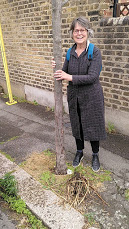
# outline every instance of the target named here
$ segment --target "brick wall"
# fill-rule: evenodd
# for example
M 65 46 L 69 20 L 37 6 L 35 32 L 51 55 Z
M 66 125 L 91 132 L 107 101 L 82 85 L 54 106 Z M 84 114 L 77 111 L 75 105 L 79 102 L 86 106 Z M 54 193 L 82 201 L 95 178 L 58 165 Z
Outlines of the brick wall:
M 0 0 L 0 19 L 2 27 L 3 34 L 5 47 L 9 70 L 9 73 L 11 81 L 28 85 L 38 88 L 45 89 L 53 91 L 53 83 L 52 70 L 50 66 L 50 59 L 52 55 L 53 45 L 52 33 L 51 10 L 51 0 L 46 1 L 44 0 Z M 75 0 L 73 5 L 73 0 L 69 0 L 65 7 L 63 7 L 62 12 L 62 34 L 63 56 L 66 51 L 68 47 L 72 44 L 72 42 L 69 36 L 69 26 L 73 19 L 77 16 L 82 15 L 90 18 L 90 20 L 93 24 L 98 21 L 105 7 L 108 7 L 108 3 L 104 3 L 101 1 L 99 5 L 98 0 Z M 2 61 L 0 57 L 0 66 L 1 73 L 0 75 L 1 79 L 5 79 Z M 66 83 L 64 83 L 63 91 L 66 95 Z M 105 1 L 109 3 L 109 0 Z
M 0 0 L 0 19 L 2 26 L 5 47 L 11 82 L 15 82 L 49 91 L 53 91 L 53 79 L 51 65 L 51 59 L 53 47 L 52 30 L 51 0 L 46 1 L 44 0 Z M 129 17 L 121 19 L 101 19 L 105 14 L 105 10 L 109 10 L 113 1 L 109 0 L 101 0 L 99 4 L 97 0 L 71 0 L 62 8 L 62 35 L 63 57 L 64 57 L 67 49 L 72 45 L 72 41 L 69 35 L 69 26 L 73 19 L 74 18 L 81 15 L 89 18 L 95 31 L 95 39 L 92 41 L 101 48 L 103 59 L 103 70 L 100 77 L 104 90 L 106 106 L 115 109 L 122 110 L 128 112 L 129 110 L 129 76 L 128 78 L 129 70 L 129 47 Z M 0 80 L 5 79 L 1 55 L 0 56 Z M 67 83 L 63 82 L 63 93 L 66 94 L 66 89 Z
M 111 108 L 129 112 L 129 50 L 129 17 L 124 17 L 122 18 L 113 18 L 107 19 L 109 18 L 102 19 L 98 25 L 98 28 L 95 28 L 96 31 L 95 34 L 97 45 L 101 50 L 103 61 L 103 70 L 101 76 L 101 81 L 104 91 L 105 99 L 105 103 L 107 107 L 111 107 Z
M 53 82 L 52 71 L 50 67 L 50 56 L 52 52 L 53 43 L 52 36 L 51 10 L 50 0 L 46 1 L 28 0 L 2 0 L 0 3 L 0 18 L 2 26 L 3 34 L 4 41 L 9 70 L 11 80 L 17 82 L 25 84 L 39 88 L 43 88 L 49 90 L 53 90 Z M 0 76 L 4 79 L 4 73 Z

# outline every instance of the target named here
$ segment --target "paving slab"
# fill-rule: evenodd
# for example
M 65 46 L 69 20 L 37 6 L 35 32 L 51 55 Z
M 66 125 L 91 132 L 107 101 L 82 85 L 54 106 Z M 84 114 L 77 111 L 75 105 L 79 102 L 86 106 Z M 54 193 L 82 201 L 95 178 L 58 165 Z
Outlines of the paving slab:
M 0 229 L 16 229 L 15 225 L 8 219 L 7 215 L 2 212 L 0 208 Z
M 72 208 L 67 204 L 64 206 L 60 198 L 52 192 L 49 190 L 43 190 L 42 185 L 26 172 L 14 163 L 8 160 L 5 156 L 0 154 L 0 177 L 3 177 L 4 174 L 8 172 L 14 171 L 12 174 L 14 175 L 18 183 L 18 186 L 19 194 L 21 197 L 25 202 L 27 206 L 38 218 L 42 220 L 45 225 L 52 229 L 82 229 L 85 223 L 84 220 L 84 216 L 82 215 L 77 211 L 73 208 Z
M 0 149 L 14 158 L 16 163 L 18 164 L 25 160 L 34 152 L 41 152 L 47 149 L 55 149 L 54 113 L 51 111 L 47 111 L 45 107 L 41 106 L 35 106 L 31 104 L 18 104 L 11 106 L 7 106 L 4 101 L 5 100 L 0 99 L 0 120 L 1 124 L 0 135 Z M 109 207 L 102 206 L 102 204 L 91 204 L 88 211 L 94 214 L 95 220 L 100 224 L 100 228 L 105 229 L 129 229 L 129 202 L 125 198 L 125 190 L 129 188 L 129 137 L 120 134 L 115 135 L 109 134 L 107 140 L 101 143 L 99 155 L 102 168 L 112 171 L 112 180 L 104 184 L 106 189 L 105 191 L 102 190 L 100 194 L 102 195 L 103 199 L 109 203 Z M 45 221 L 47 213 L 50 216 L 47 205 L 45 205 L 47 199 L 51 192 L 50 191 L 46 193 L 46 190 L 43 191 L 43 197 L 42 202 L 38 205 L 39 198 L 34 197 L 33 186 L 34 179 L 19 168 L 16 169 L 17 164 L 7 161 L 3 156 L 2 163 L 0 160 L 0 173 L 1 175 L 9 171 L 16 170 L 15 175 L 19 184 L 21 194 L 30 208 L 35 209 L 34 213 L 41 216 Z M 64 118 L 65 144 L 66 156 L 67 161 L 72 162 L 76 151 L 75 141 L 72 136 L 70 123 L 68 115 L 65 113 Z M 92 152 L 91 147 L 89 142 L 85 142 L 84 158 L 83 161 L 84 166 L 91 165 Z M 52 208 L 55 208 L 53 198 L 55 201 L 55 193 L 51 200 Z M 58 205 L 58 198 L 56 200 L 57 208 L 59 211 L 62 206 Z M 73 225 L 66 224 L 68 229 L 74 228 Z M 66 223 L 62 213 L 59 217 Z M 53 217 L 57 220 L 56 212 L 53 212 Z M 30 183 L 31 191 L 27 184 Z M 35 203 L 30 201 L 35 198 Z M 75 227 L 75 229 L 80 229 L 80 224 L 79 227 Z M 10 139 L 17 136 L 14 140 Z M 40 187 L 37 184 L 36 182 L 36 187 Z M 55 221 L 52 222 L 57 226 Z M 22 176 L 24 178 L 21 180 L 20 180 Z M 3 163 L 5 167 L 2 167 Z M 67 220 L 67 213 L 66 218 Z

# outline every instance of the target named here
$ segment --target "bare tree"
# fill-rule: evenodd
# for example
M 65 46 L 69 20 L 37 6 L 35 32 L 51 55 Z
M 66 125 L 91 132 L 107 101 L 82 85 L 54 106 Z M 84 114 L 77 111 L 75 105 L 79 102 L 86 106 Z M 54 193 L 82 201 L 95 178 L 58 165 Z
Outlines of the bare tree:
M 62 85 L 62 81 L 58 81 L 54 80 L 54 86 L 55 106 L 55 132 L 56 152 L 56 173 L 59 174 L 66 174 L 67 169 L 66 164 L 66 156 L 64 146 L 64 137 L 63 118 L 63 104 Z M 62 68 L 62 54 L 61 35 L 61 18 L 62 12 L 61 14 L 62 8 L 62 6 L 69 0 L 65 0 L 62 4 L 62 1 L 60 0 L 51 0 L 52 2 L 52 17 L 53 37 L 53 50 L 54 58 L 56 62 L 56 68 L 53 70 L 55 71 Z

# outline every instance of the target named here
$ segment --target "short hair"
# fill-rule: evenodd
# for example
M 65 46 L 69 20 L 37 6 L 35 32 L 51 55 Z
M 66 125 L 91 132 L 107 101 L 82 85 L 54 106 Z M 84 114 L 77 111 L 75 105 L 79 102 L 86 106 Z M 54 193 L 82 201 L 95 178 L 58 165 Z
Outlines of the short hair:
M 90 26 L 90 23 L 88 19 L 84 17 L 79 17 L 75 19 L 74 19 L 71 25 L 70 30 L 73 34 L 73 32 L 77 23 L 81 25 L 83 27 L 88 31 L 88 38 L 92 38 L 94 35 L 94 33 Z

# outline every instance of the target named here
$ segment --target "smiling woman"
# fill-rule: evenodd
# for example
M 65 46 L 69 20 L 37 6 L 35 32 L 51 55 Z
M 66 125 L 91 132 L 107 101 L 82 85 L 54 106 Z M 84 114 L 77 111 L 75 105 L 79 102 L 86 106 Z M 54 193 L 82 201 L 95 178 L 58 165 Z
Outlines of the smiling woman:
M 86 48 L 88 36 L 88 31 L 78 23 L 77 22 L 73 31 L 73 38 L 75 42 L 77 45 L 77 46 L 76 52 L 79 58 L 80 55 Z
M 93 31 L 90 27 L 90 24 L 87 18 L 82 17 L 75 19 L 72 23 L 70 29 L 72 32 L 72 33 L 75 32 L 76 28 L 74 28 L 78 25 L 77 24 L 81 26 L 82 27 L 81 31 L 82 33 L 85 29 L 88 33 L 88 39 L 92 38 L 94 36 L 94 32 Z
M 72 37 L 75 43 L 71 49 L 69 59 L 66 58 L 62 70 L 57 70 L 53 76 L 58 80 L 67 80 L 69 83 L 67 90 L 67 95 L 72 132 L 76 142 L 77 150 L 75 157 L 73 161 L 73 166 L 75 167 L 79 165 L 82 158 L 83 157 L 84 141 L 90 141 L 93 153 L 92 158 L 92 169 L 97 172 L 100 168 L 100 164 L 98 155 L 99 149 L 99 141 L 106 138 L 105 126 L 104 113 L 104 100 L 102 88 L 99 81 L 99 75 L 101 70 L 102 62 L 101 54 L 99 49 L 95 45 L 93 51 L 93 58 L 88 60 L 88 51 L 90 42 L 90 38 L 93 36 L 93 32 L 91 28 L 90 29 L 90 24 L 87 18 L 79 17 L 72 22 L 70 29 L 72 33 Z M 51 65 L 54 67 L 55 65 Z

